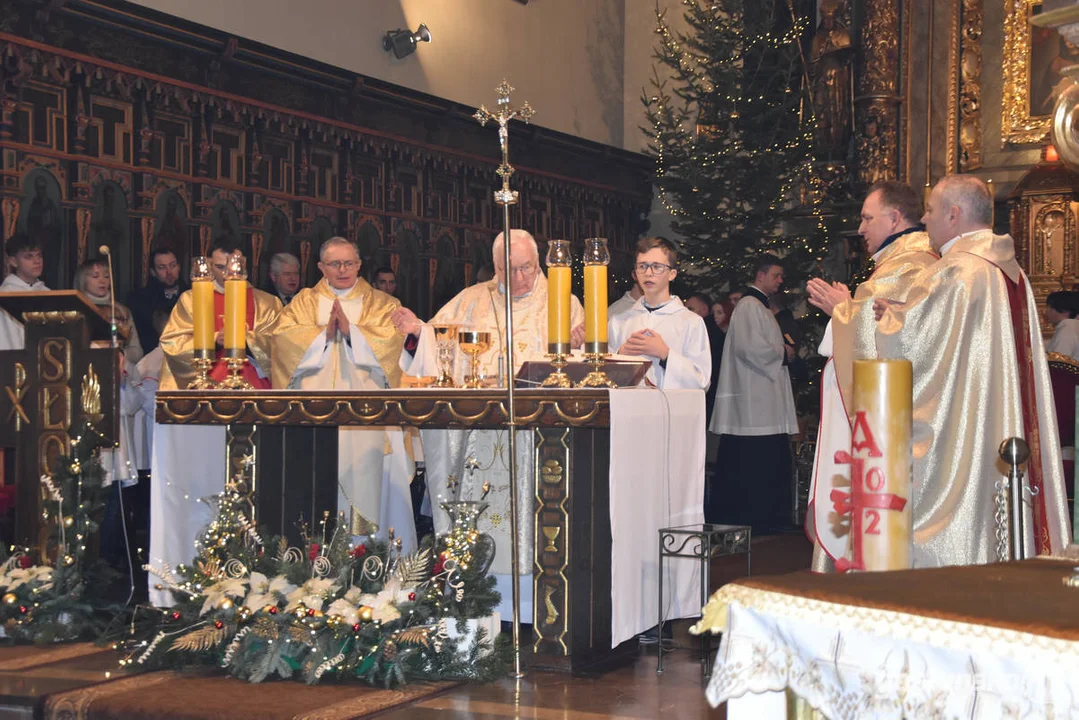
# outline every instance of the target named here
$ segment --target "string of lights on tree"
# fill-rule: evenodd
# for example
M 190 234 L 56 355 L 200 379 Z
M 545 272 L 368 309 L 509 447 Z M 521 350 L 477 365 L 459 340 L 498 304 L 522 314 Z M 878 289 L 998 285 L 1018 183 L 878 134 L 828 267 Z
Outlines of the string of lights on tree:
M 743 283 L 754 257 L 768 251 L 785 257 L 789 281 L 807 274 L 826 255 L 828 232 L 820 210 L 820 180 L 814 164 L 812 111 L 805 83 L 800 41 L 808 22 L 779 4 L 738 0 L 682 0 L 688 32 L 673 32 L 664 11 L 657 11 L 656 65 L 649 89 L 642 97 L 648 121 L 649 154 L 656 160 L 655 179 L 661 202 L 674 219 L 673 228 L 683 237 L 683 263 L 691 266 L 699 284 L 708 289 Z M 779 28 L 779 19 L 789 20 L 789 27 Z

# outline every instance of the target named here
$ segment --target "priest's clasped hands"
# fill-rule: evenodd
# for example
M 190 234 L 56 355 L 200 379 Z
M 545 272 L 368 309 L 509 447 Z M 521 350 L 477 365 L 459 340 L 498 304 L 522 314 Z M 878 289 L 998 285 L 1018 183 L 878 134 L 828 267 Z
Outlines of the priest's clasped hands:
M 338 299 L 335 299 L 332 307 L 330 313 L 326 328 L 326 337 L 328 342 L 333 342 L 338 331 L 346 338 L 350 337 L 351 331 L 351 325 Z
M 831 317 L 836 306 L 852 297 L 848 287 L 842 283 L 836 282 L 830 283 L 820 278 L 812 278 L 807 283 L 808 300 L 813 305 Z

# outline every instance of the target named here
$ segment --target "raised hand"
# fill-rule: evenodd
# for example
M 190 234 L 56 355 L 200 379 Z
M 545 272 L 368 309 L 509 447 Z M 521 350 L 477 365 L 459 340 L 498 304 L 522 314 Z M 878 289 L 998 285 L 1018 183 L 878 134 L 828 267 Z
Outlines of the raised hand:
M 422 325 L 416 315 L 409 309 L 402 306 L 391 313 L 390 319 L 398 332 L 404 335 L 415 334 L 419 333 Z

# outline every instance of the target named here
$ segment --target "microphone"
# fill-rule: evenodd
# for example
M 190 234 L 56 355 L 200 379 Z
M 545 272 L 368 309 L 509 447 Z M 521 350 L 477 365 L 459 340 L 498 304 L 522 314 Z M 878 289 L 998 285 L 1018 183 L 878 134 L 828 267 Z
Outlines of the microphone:
M 118 349 L 118 330 L 116 317 L 115 294 L 114 290 L 113 267 L 110 247 L 104 244 L 99 246 L 98 252 L 107 257 L 110 276 L 110 322 L 112 349 L 114 350 Z

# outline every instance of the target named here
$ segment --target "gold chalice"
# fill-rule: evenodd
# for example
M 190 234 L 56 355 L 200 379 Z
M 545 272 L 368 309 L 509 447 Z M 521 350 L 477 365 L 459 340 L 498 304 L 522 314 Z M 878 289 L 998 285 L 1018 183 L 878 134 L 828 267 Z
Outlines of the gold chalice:
M 458 332 L 458 324 L 436 324 L 431 326 L 434 332 L 436 344 L 439 376 L 432 386 L 443 388 L 452 388 L 456 386 L 453 380 L 454 353 Z
M 491 348 L 491 335 L 489 331 L 460 330 L 457 335 L 458 345 L 462 352 L 470 356 L 470 369 L 469 374 L 465 379 L 463 387 L 472 389 L 484 387 L 480 378 L 479 361 L 479 355 Z
M 543 526 L 542 529 L 543 534 L 547 541 L 547 544 L 543 552 L 557 552 L 558 550 L 555 542 L 560 533 L 560 526 Z

